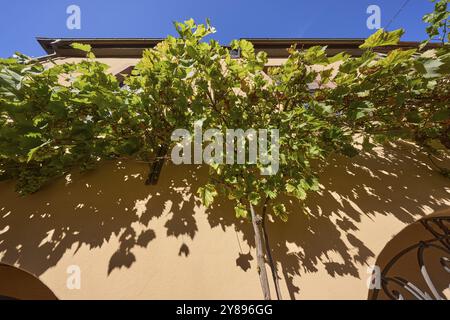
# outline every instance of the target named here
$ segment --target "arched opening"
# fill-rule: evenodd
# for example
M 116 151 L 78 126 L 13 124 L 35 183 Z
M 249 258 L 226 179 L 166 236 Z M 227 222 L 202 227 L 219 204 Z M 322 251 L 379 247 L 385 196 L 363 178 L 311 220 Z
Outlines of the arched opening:
M 12 266 L 0 264 L 0 300 L 56 300 L 57 298 L 53 292 L 37 278 L 29 273 Z
M 387 300 L 450 300 L 450 209 L 435 213 L 409 225 L 396 235 L 384 248 L 378 257 L 374 270 L 368 299 Z

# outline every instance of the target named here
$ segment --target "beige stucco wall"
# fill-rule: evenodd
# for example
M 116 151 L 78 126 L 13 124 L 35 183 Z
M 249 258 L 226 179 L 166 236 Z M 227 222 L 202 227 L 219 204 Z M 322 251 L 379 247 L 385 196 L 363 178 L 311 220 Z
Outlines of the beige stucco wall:
M 106 64 L 110 66 L 109 72 L 113 74 L 118 74 L 127 68 L 136 65 L 140 59 L 136 58 L 96 58 L 96 61 Z M 66 63 L 78 63 L 87 59 L 74 57 L 68 58 L 63 57 L 59 57 L 54 59 L 50 62 L 45 63 L 46 66 L 51 66 L 53 63 L 58 65 Z
M 56 181 L 34 195 L 19 197 L 14 191 L 14 182 L 0 182 L 0 262 L 17 266 L 37 276 L 61 299 L 164 299 L 260 299 L 262 295 L 256 270 L 254 248 L 250 223 L 236 219 L 230 202 L 222 199 L 206 211 L 195 196 L 196 189 L 208 178 L 206 168 L 166 163 L 157 186 L 145 186 L 144 181 L 149 168 L 145 164 L 108 162 L 88 173 L 78 174 Z M 322 192 L 311 195 L 305 203 L 296 201 L 286 202 L 291 212 L 288 224 L 278 221 L 268 224 L 271 245 L 278 268 L 284 298 L 307 299 L 367 299 L 367 270 L 390 239 L 407 225 L 428 214 L 450 206 L 450 181 L 433 170 L 427 158 L 412 145 L 401 143 L 354 159 L 340 158 L 332 159 L 321 175 Z M 77 264 L 81 270 L 81 290 L 69 290 L 66 285 L 67 267 Z M 450 167 L 450 157 L 440 164 Z

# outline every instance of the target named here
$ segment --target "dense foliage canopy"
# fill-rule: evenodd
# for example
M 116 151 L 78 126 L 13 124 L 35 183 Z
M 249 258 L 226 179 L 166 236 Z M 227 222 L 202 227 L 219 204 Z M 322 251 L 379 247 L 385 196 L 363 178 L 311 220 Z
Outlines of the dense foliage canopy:
M 231 48 L 240 51 L 240 59 L 233 58 L 228 49 L 213 40 L 205 43 L 202 39 L 216 30 L 209 25 L 197 25 L 191 19 L 183 24 L 176 23 L 179 38 L 169 37 L 154 48 L 145 51 L 142 59 L 122 88 L 114 76 L 107 72 L 108 66 L 96 61 L 88 46 L 76 44 L 76 48 L 87 52 L 88 58 L 80 63 L 43 64 L 22 55 L 0 61 L 0 173 L 4 179 L 17 179 L 17 190 L 23 194 L 35 192 L 50 180 L 77 168 L 84 170 L 96 166 L 104 159 L 127 158 L 152 162 L 158 148 L 171 146 L 170 135 L 177 128 L 192 129 L 195 121 L 202 120 L 206 128 L 276 128 L 280 130 L 280 170 L 273 176 L 258 175 L 260 164 L 230 165 L 210 163 L 211 182 L 199 191 L 205 204 L 209 205 L 219 191 L 236 200 L 236 216 L 247 216 L 244 200 L 249 200 L 255 205 L 266 199 L 275 200 L 282 192 L 304 200 L 308 190 L 318 190 L 317 176 L 311 165 L 312 161 L 324 159 L 333 151 L 355 156 L 361 148 L 371 148 L 374 143 L 399 138 L 412 140 L 430 152 L 436 152 L 436 148 L 450 148 L 449 70 L 450 58 L 448 41 L 436 49 L 424 51 L 396 49 L 385 55 L 375 53 L 373 48 L 398 43 L 403 31 L 386 32 L 380 29 L 360 47 L 365 50 L 361 57 L 352 57 L 343 53 L 328 58 L 325 47 L 313 47 L 306 50 L 291 48 L 289 57 L 283 65 L 265 70 L 267 59 L 265 52 L 255 53 L 251 43 L 244 40 L 232 41 Z M 274 210 L 283 220 L 287 219 L 283 206 L 277 203 Z

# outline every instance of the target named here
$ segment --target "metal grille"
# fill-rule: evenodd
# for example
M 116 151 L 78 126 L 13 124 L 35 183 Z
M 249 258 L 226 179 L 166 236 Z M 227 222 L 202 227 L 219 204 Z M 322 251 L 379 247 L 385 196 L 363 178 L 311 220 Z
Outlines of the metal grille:
M 430 238 L 421 240 L 414 244 L 402 250 L 389 261 L 381 272 L 381 288 L 373 290 L 371 299 L 379 299 L 381 290 L 389 299 L 396 300 L 406 300 L 408 296 L 418 300 L 447 300 L 436 288 L 435 283 L 436 280 L 443 281 L 450 286 L 450 217 L 436 217 L 421 220 L 421 225 L 430 233 Z M 395 266 L 407 255 L 415 254 L 417 258 L 417 266 L 411 265 L 411 270 L 418 270 L 420 276 L 424 281 L 420 283 L 415 283 L 404 276 L 393 271 Z M 441 270 L 439 278 L 431 270 L 437 270 L 426 266 L 429 263 L 424 254 L 433 249 L 440 257 L 439 261 Z M 445 274 L 445 279 L 442 279 L 442 274 Z

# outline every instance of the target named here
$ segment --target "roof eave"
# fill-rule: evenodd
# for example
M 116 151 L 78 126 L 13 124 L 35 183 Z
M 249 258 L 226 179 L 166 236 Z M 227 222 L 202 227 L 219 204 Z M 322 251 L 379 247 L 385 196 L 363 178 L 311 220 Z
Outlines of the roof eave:
M 93 53 L 98 57 L 128 57 L 137 58 L 141 57 L 144 50 L 155 46 L 165 39 L 159 38 L 56 38 L 36 37 L 37 41 L 48 54 L 53 54 L 64 57 L 82 57 L 86 54 L 79 50 L 73 49 L 70 45 L 74 43 L 88 44 L 92 46 Z M 328 38 L 242 38 L 253 43 L 256 51 L 266 51 L 270 57 L 288 57 L 287 49 L 296 43 L 298 48 L 308 48 L 312 46 L 327 46 L 328 54 L 332 55 L 343 51 L 355 56 L 362 54 L 362 50 L 358 48 L 364 41 L 364 39 Z M 418 47 L 420 42 L 404 41 L 395 46 L 389 46 L 376 48 L 375 51 L 382 53 L 386 53 L 397 48 L 409 49 Z M 441 44 L 433 43 L 429 43 L 426 48 L 437 48 Z

